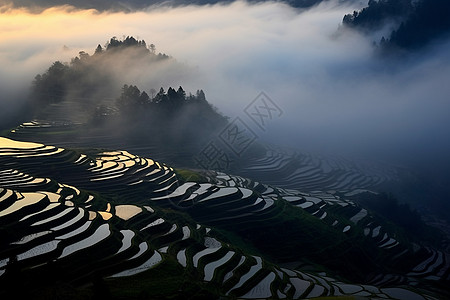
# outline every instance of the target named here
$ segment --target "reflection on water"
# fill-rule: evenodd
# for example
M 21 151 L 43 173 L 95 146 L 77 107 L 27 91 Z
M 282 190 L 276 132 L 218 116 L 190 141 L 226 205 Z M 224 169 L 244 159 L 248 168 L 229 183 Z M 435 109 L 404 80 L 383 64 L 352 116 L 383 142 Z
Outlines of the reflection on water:
M 186 249 L 182 249 L 184 250 L 179 251 L 177 255 L 177 259 L 180 264 L 184 267 L 188 266 L 187 265 L 186 258 Z
M 9 139 L 4 137 L 0 137 L 0 148 L 15 149 L 35 149 L 42 148 L 45 146 L 42 144 L 30 142 L 22 142 Z M 53 147 L 48 147 L 51 148 Z
M 67 256 L 75 252 L 92 246 L 107 238 L 111 233 L 108 224 L 104 224 L 97 228 L 97 229 L 94 234 L 78 242 L 66 247 L 59 258 L 62 258 Z
M 253 265 L 248 272 L 241 277 L 240 280 L 230 291 L 236 289 L 240 287 L 250 278 L 258 271 L 262 268 L 262 261 L 260 257 L 253 256 L 256 260 L 257 261 L 256 265 Z
M 274 272 L 272 272 L 268 275 L 246 294 L 242 296 L 242 298 L 259 299 L 264 299 L 269 298 L 273 295 L 270 289 L 272 282 L 275 280 L 276 276 Z
M 136 274 L 147 270 L 158 264 L 158 263 L 162 261 L 162 257 L 160 253 L 157 251 L 155 251 L 152 257 L 144 263 L 141 265 L 135 268 L 127 270 L 124 271 L 114 275 L 111 277 L 118 277 L 131 276 Z
M 12 205 L 2 211 L 0 211 L 0 217 L 2 217 L 15 212 L 27 206 L 29 206 L 37 203 L 42 200 L 45 196 L 45 195 L 38 193 L 22 193 L 23 198 L 14 202 Z
M 150 212 L 155 212 L 149 206 L 140 207 L 128 204 L 114 205 L 120 201 L 114 198 L 94 197 L 74 187 L 60 185 L 59 191 L 64 197 L 54 193 L 45 193 L 41 192 L 16 194 L 18 199 L 6 209 L 0 212 L 0 216 L 9 215 L 23 208 L 40 202 L 45 199 L 43 203 L 20 212 L 20 216 L 39 210 L 46 213 L 32 219 L 33 225 L 48 225 L 49 229 L 46 233 L 41 227 L 34 230 L 40 232 L 25 236 L 14 244 L 19 245 L 27 244 L 18 253 L 22 253 L 17 257 L 21 260 L 51 252 L 56 257 L 63 258 L 79 251 L 86 253 L 90 251 L 99 251 L 99 243 L 109 237 L 114 240 L 110 255 L 121 253 L 120 257 L 124 258 L 129 254 L 134 256 L 124 259 L 126 265 L 122 269 L 128 266 L 135 267 L 117 274 L 114 276 L 128 276 L 147 270 L 162 261 L 161 251 L 167 251 L 169 246 L 162 247 L 160 252 L 152 250 L 154 246 L 151 239 L 147 240 L 143 239 L 146 235 L 138 232 L 137 228 L 159 230 L 158 235 L 162 237 L 176 232 L 184 240 L 192 236 L 198 241 L 201 226 L 197 225 L 198 232 L 194 232 L 184 223 L 174 224 L 172 219 L 158 217 L 160 213 L 150 219 L 133 219 L 133 222 L 122 222 L 119 218 L 126 221 L 142 212 L 144 208 Z M 263 195 L 252 201 L 254 191 L 238 185 L 240 183 L 245 186 L 245 181 L 226 175 L 234 186 L 219 186 L 211 183 L 199 185 L 192 182 L 185 183 L 181 186 L 177 185 L 166 194 L 165 198 L 173 196 L 183 196 L 190 188 L 198 186 L 200 191 L 207 188 L 212 193 L 203 199 L 203 205 L 217 205 L 231 197 L 236 202 L 254 202 L 253 205 L 264 206 L 258 211 L 264 211 L 275 203 L 272 198 Z M 233 258 L 234 264 L 238 257 L 233 257 L 236 253 L 229 250 L 228 245 L 219 241 L 212 237 L 206 236 L 204 245 L 206 249 L 201 248 L 199 252 L 193 253 L 185 241 L 181 247 L 190 249 L 187 254 L 185 249 L 177 252 L 177 260 L 182 266 L 186 266 L 188 258 L 195 268 L 204 265 L 204 281 L 214 281 L 214 272 Z M 229 292 L 235 292 L 256 278 L 260 280 L 252 289 L 246 289 L 248 297 L 264 297 L 271 294 L 270 289 L 275 273 L 267 272 L 264 278 L 259 278 L 262 269 L 268 266 L 263 264 L 261 258 L 255 257 L 248 260 L 242 256 L 239 264 L 227 273 L 224 280 L 236 275 L 234 283 L 238 282 Z M 327 205 L 349 205 L 345 201 L 333 196 L 310 191 L 310 195 L 301 195 L 295 191 L 286 192 L 285 200 L 304 208 L 315 207 L 310 213 L 320 219 L 324 219 L 328 214 L 321 209 Z M 97 166 L 101 170 L 99 180 L 111 178 L 112 174 L 105 170 L 116 172 L 126 168 L 126 161 L 137 162 L 120 151 L 117 159 L 99 163 L 91 168 L 92 173 Z M 379 243 L 378 247 L 385 248 L 398 244 L 395 239 L 391 238 L 383 231 L 374 225 L 372 236 L 384 237 Z M 353 210 L 349 220 L 355 224 L 366 218 L 370 217 L 366 209 Z M 55 241 L 46 242 L 45 237 L 41 245 L 28 249 L 36 244 L 38 238 L 43 237 L 51 232 L 55 232 L 51 237 L 57 236 Z M 414 269 L 419 274 L 433 270 L 424 267 L 429 262 L 425 261 Z M 317 285 L 312 287 L 309 296 L 321 294 L 324 290 L 323 286 Z M 394 295 L 406 295 L 402 289 L 386 289 L 386 293 Z M 157 183 L 162 186 L 167 179 L 163 177 L 170 174 L 169 170 L 160 168 L 163 179 Z M 441 253 L 429 259 L 440 265 L 444 259 Z M 338 229 L 344 232 L 350 231 L 351 226 L 341 222 Z M 94 211 L 86 212 L 85 208 L 89 206 L 91 210 L 99 209 L 101 203 L 100 219 Z M 235 275 L 234 271 L 246 260 L 245 274 L 239 269 Z M 137 222 L 136 232 L 123 228 L 131 224 L 131 229 Z M 176 238 L 176 233 L 167 238 L 161 240 L 171 240 Z M 166 187 L 161 188 L 157 185 L 151 186 L 160 190 L 170 187 L 168 183 Z M 360 286 L 350 286 L 350 289 L 363 290 Z M 211 256 L 218 257 L 220 255 L 220 259 L 211 262 Z M 209 234 L 212 228 L 205 228 L 205 234 Z M 274 189 L 270 188 L 266 190 L 274 194 Z M 224 181 L 229 182 L 225 176 L 221 176 Z M 70 195 L 65 195 L 68 189 L 71 190 Z M 139 169 L 138 175 L 146 172 L 140 172 L 144 169 Z M 136 170 L 131 170 L 132 175 L 136 174 Z M 104 224 L 106 220 L 111 220 L 109 224 Z M 118 226 L 122 229 L 118 235 Z M 275 197 L 282 197 L 279 192 Z M 365 236 L 369 237 L 370 229 Z M 135 249 L 139 243 L 139 250 Z M 162 198 L 153 198 L 149 198 L 153 200 Z M 133 240 L 136 235 L 140 237 Z M 108 183 L 107 188 L 112 188 Z M 165 232 L 170 225 L 170 230 Z M 122 244 L 118 250 L 120 241 Z M 112 273 L 121 269 L 115 269 Z M 342 290 L 348 287 L 342 286 Z M 125 178 L 130 175 L 126 173 Z M 64 264 L 70 260 L 66 259 Z M 63 239 L 63 243 L 58 244 Z
M 231 257 L 236 253 L 233 251 L 229 251 L 225 256 L 218 260 L 207 264 L 204 269 L 205 277 L 204 275 L 204 280 L 207 281 L 211 281 L 213 277 L 214 273 L 215 270 L 219 267 L 224 264 L 229 260 L 231 259 Z
M 29 258 L 48 253 L 56 249 L 58 244 L 61 241 L 57 240 L 52 240 L 52 241 L 42 244 L 31 249 L 23 253 L 18 255 L 17 258 L 19 261 L 25 259 Z
M 118 251 L 116 254 L 117 254 L 131 247 L 132 243 L 132 239 L 135 235 L 135 233 L 131 230 L 121 230 L 120 232 L 123 236 L 122 242 L 122 246 Z

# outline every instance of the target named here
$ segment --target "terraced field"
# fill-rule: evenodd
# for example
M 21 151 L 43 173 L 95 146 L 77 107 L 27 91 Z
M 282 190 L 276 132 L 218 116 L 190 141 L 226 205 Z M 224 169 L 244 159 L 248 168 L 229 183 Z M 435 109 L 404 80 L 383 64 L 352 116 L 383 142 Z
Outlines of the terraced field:
M 349 160 L 343 157 L 319 155 L 273 147 L 266 147 L 265 155 L 261 157 L 256 157 L 247 161 L 244 168 L 240 170 L 240 174 L 246 177 L 257 179 L 275 186 L 286 188 L 292 188 L 296 189 L 300 188 L 304 191 L 325 190 L 337 190 L 372 189 L 378 187 L 384 183 L 397 181 L 402 170 L 398 168 L 391 166 L 364 160 L 357 161 L 353 160 Z
M 161 163 L 123 151 L 75 151 L 52 146 L 0 138 L 0 282 L 2 298 L 23 291 L 34 291 L 55 281 L 79 288 L 100 281 L 111 291 L 129 278 L 158 281 L 158 274 L 168 274 L 180 280 L 167 296 L 192 294 L 192 286 L 201 286 L 209 295 L 248 299 L 272 298 L 279 299 L 297 299 L 344 295 L 389 299 L 441 299 L 449 296 L 450 266 L 448 254 L 406 238 L 392 226 L 346 198 L 345 194 L 314 191 L 305 192 L 272 186 L 241 177 L 212 171 L 199 173 L 194 171 L 179 172 Z
M 405 171 L 400 168 L 376 162 L 364 160 L 357 161 L 354 159 L 350 160 L 343 157 L 327 155 L 318 155 L 300 151 L 264 145 L 259 146 L 264 150 L 258 155 L 247 157 L 243 160 L 233 157 L 237 162 L 230 166 L 234 173 L 245 177 L 254 179 L 275 186 L 290 189 L 299 189 L 303 191 L 328 190 L 351 191 L 357 189 L 375 189 L 386 183 L 397 182 Z M 31 121 L 21 124 L 7 135 L 14 139 L 26 141 L 31 140 L 37 140 L 42 143 L 59 143 L 66 147 L 76 148 L 85 147 L 98 147 L 114 149 L 122 145 L 111 134 L 89 128 L 84 128 L 83 125 L 64 122 Z M 199 153 L 203 149 L 190 145 L 184 145 L 183 149 L 172 149 L 168 151 L 161 151 L 160 147 L 153 145 L 151 141 L 139 142 L 127 141 L 127 151 L 143 155 L 152 152 L 152 158 L 157 158 L 161 160 L 174 162 L 194 168 L 198 167 L 191 156 Z M 67 138 L 61 141 L 56 133 L 62 133 L 66 136 L 74 138 Z M 188 155 L 187 148 L 194 152 Z M 84 133 L 80 135 L 80 131 Z

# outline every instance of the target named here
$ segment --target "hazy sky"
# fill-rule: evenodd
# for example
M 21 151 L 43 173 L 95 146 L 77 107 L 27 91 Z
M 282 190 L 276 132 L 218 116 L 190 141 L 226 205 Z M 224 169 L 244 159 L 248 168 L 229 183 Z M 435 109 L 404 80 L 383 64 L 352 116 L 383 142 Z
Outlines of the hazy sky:
M 81 50 L 92 54 L 97 44 L 104 44 L 113 36 L 131 35 L 156 45 L 158 51 L 171 55 L 185 66 L 179 71 L 175 69 L 139 70 L 130 74 L 130 81 L 143 90 L 154 88 L 182 85 L 188 93 L 203 88 L 208 100 L 230 117 L 243 116 L 243 109 L 263 90 L 284 112 L 282 116 L 272 121 L 265 132 L 257 132 L 262 139 L 306 149 L 319 149 L 329 152 L 352 152 L 363 155 L 376 155 L 414 158 L 424 154 L 430 157 L 447 157 L 450 150 L 450 86 L 448 82 L 450 72 L 449 41 L 444 41 L 419 53 L 398 58 L 382 59 L 375 57 L 371 41 L 381 36 L 366 37 L 339 28 L 343 15 L 354 10 L 355 6 L 337 6 L 331 2 L 302 12 L 280 3 L 249 4 L 237 2 L 229 5 L 190 6 L 175 8 L 150 8 L 145 11 L 130 13 L 99 13 L 94 10 L 78 10 L 68 7 L 52 8 L 34 15 L 24 10 L 0 8 L 0 99 L 3 112 L 13 108 L 19 94 L 23 95 L 35 75 L 44 72 L 54 60 L 68 61 Z

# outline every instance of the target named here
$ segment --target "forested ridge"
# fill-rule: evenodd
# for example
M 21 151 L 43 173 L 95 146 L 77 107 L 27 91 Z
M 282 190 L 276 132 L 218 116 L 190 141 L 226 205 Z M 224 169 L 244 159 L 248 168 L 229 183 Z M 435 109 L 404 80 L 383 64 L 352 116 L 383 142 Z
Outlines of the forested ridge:
M 103 47 L 99 44 L 92 55 L 83 50 L 68 63 L 56 61 L 43 73 L 36 76 L 31 88 L 29 106 L 33 119 L 45 122 L 61 122 L 69 124 L 83 124 L 88 129 L 75 131 L 78 137 L 88 137 L 95 129 L 95 134 L 106 135 L 124 143 L 131 141 L 143 146 L 157 144 L 159 148 L 193 145 L 202 145 L 209 136 L 227 124 L 227 118 L 206 100 L 205 92 L 198 88 L 194 93 L 186 92 L 180 84 L 176 87 L 141 86 L 129 80 L 141 76 L 130 73 L 143 71 L 141 78 L 150 73 L 157 78 L 159 69 L 170 68 L 176 71 L 184 67 L 167 54 L 157 53 L 154 44 L 147 45 L 145 41 L 129 36 L 123 39 L 111 38 Z
M 443 0 L 421 0 L 417 1 L 409 0 L 369 0 L 368 6 L 359 11 L 355 11 L 351 14 L 344 15 L 343 24 L 348 27 L 354 28 L 366 32 L 375 31 L 390 23 L 396 24 L 388 36 L 383 36 L 379 42 L 380 45 L 385 48 L 407 49 L 411 50 L 420 48 L 447 36 L 450 31 L 450 2 Z
M 81 50 L 78 56 L 73 58 L 70 63 L 65 63 L 60 61 L 56 61 L 49 67 L 47 71 L 36 76 L 32 86 L 31 97 L 32 101 L 40 106 L 49 104 L 62 102 L 68 97 L 81 99 L 92 98 L 92 94 L 101 92 L 103 97 L 114 96 L 108 92 L 110 84 L 115 84 L 113 75 L 122 71 L 120 66 L 116 66 L 121 60 L 125 60 L 138 63 L 142 61 L 148 63 L 152 63 L 171 59 L 168 55 L 160 53 L 156 54 L 155 45 L 151 43 L 148 47 L 144 40 L 137 40 L 133 37 L 128 36 L 124 39 L 120 40 L 115 37 L 111 38 L 103 48 L 99 43 L 93 55 Z M 102 89 L 106 85 L 108 89 Z M 130 65 L 129 68 L 135 67 Z
M 186 108 L 197 109 L 206 115 L 213 114 L 220 119 L 224 119 L 207 101 L 204 91 L 200 89 L 193 94 L 185 92 L 181 85 L 176 89 L 170 86 L 167 91 L 161 86 L 158 91 L 152 86 L 148 91 L 141 90 L 134 83 L 128 83 L 118 86 L 117 81 L 113 76 L 122 72 L 121 68 L 114 65 L 115 61 L 126 60 L 130 62 L 130 68 L 136 67 L 140 61 L 145 60 L 150 66 L 154 63 L 172 59 L 168 55 L 160 53 L 156 54 L 154 44 L 147 45 L 144 40 L 139 40 L 129 36 L 122 40 L 114 37 L 103 47 L 99 44 L 95 50 L 94 55 L 90 55 L 84 51 L 80 51 L 78 56 L 73 58 L 70 63 L 64 63 L 56 60 L 43 74 L 38 74 L 33 81 L 30 98 L 38 118 L 41 111 L 46 111 L 50 105 L 64 105 L 64 102 L 77 102 L 88 110 L 94 118 L 120 114 L 124 116 L 133 111 L 139 110 L 140 113 L 151 110 L 165 116 L 174 115 L 181 110 Z M 114 92 L 120 90 L 120 94 Z

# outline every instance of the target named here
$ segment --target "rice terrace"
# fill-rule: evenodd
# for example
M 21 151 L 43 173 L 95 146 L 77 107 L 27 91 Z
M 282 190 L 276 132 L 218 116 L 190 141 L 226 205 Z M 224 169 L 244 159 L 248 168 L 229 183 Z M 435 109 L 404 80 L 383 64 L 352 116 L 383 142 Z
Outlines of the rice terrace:
M 58 7 L 45 1 L 0 1 L 0 299 L 234 299 L 378 299 L 431 300 L 450 299 L 450 225 L 448 193 L 450 161 L 449 86 L 442 80 L 450 75 L 448 3 L 442 0 L 371 0 L 366 3 L 348 0 L 236 1 L 142 1 L 62 1 Z M 150 37 L 169 53 L 162 53 L 155 44 L 144 41 L 141 36 Z M 136 31 L 133 37 L 122 31 Z
M 21 284 L 28 290 L 61 281 L 80 284 L 101 279 L 112 290 L 139 275 L 142 291 L 122 289 L 119 293 L 162 293 L 150 283 L 158 273 L 167 274 L 175 281 L 170 292 L 178 293 L 180 289 L 188 295 L 208 298 L 216 294 L 240 298 L 298 298 L 347 295 L 387 298 L 404 297 L 433 299 L 433 291 L 421 290 L 422 281 L 439 288 L 439 278 L 449 272 L 446 253 L 413 242 L 391 225 L 372 215 L 344 195 L 317 191 L 308 193 L 266 185 L 249 179 L 218 172 L 201 173 L 202 182 L 186 181 L 182 172 L 160 163 L 122 151 L 104 152 L 90 155 L 57 147 L 2 138 L 1 203 L 2 237 L 1 268 L 2 282 Z M 276 265 L 295 260 L 307 270 L 301 271 Z M 54 278 L 63 269 L 65 278 Z M 363 276 L 368 269 L 372 271 L 368 279 Z M 247 249 L 246 240 L 256 246 Z M 363 283 L 357 284 L 349 283 L 348 278 Z M 43 165 L 52 166 L 56 170 L 46 169 Z

